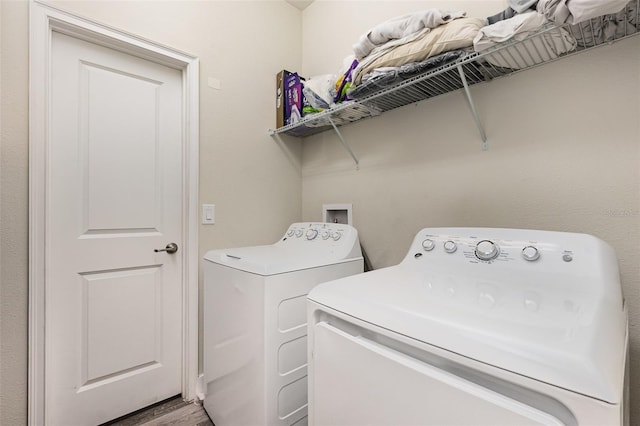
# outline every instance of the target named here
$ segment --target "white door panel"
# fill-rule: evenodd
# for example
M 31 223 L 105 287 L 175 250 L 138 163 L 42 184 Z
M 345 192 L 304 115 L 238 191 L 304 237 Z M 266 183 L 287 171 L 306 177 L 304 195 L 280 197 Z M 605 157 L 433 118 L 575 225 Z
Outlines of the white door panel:
M 48 207 L 46 317 L 45 359 L 46 413 L 47 423 L 57 425 L 85 425 L 104 422 L 181 392 L 182 263 L 180 254 L 154 253 L 154 249 L 163 248 L 170 242 L 182 243 L 182 75 L 180 71 L 120 52 L 54 32 L 52 42 L 51 140 L 48 165 L 49 189 Z

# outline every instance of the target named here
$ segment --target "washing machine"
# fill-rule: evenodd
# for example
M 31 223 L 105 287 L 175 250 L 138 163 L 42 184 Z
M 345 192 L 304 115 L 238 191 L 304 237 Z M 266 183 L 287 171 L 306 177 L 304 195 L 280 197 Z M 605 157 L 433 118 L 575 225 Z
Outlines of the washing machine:
M 356 229 L 348 225 L 328 223 L 295 223 L 290 226 L 281 239 L 271 245 L 209 251 L 204 258 L 204 340 L 203 349 L 205 394 L 204 407 L 216 426 L 307 425 L 307 376 L 306 295 L 316 284 L 363 272 L 363 259 Z
M 611 247 L 595 237 L 583 234 L 525 230 L 476 228 L 426 228 L 417 234 L 405 258 L 399 265 L 318 285 L 308 295 L 309 353 L 309 417 L 311 425 L 479 425 L 496 426 L 555 425 L 628 425 L 628 336 L 627 311 L 621 289 L 616 257 Z

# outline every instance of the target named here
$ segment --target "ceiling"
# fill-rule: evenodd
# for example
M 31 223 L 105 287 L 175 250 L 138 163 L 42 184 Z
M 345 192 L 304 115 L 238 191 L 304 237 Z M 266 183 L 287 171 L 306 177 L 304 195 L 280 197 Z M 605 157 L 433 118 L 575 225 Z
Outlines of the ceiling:
M 288 3 L 292 5 L 302 11 L 303 10 L 311 4 L 314 0 L 284 0 Z

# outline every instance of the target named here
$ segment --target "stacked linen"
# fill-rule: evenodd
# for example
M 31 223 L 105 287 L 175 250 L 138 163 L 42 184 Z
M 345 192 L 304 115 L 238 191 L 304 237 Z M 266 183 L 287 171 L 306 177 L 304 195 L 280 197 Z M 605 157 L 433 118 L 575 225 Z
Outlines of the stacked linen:
M 637 17 L 636 0 L 509 0 L 509 7 L 504 11 L 486 19 L 491 24 L 481 29 L 474 41 L 474 51 L 482 52 L 507 41 L 526 41 L 517 45 L 505 47 L 485 56 L 485 60 L 495 66 L 513 69 L 519 69 L 553 59 L 576 49 L 578 44 L 585 46 L 591 46 L 636 32 Z M 556 25 L 572 24 L 572 27 L 566 26 L 553 28 Z M 534 37 L 538 32 L 542 33 Z
M 622 10 L 629 0 L 508 0 L 509 7 L 503 11 L 493 16 L 487 18 L 489 25 L 498 21 L 508 19 L 518 14 L 532 10 L 536 10 L 550 20 L 559 25 L 566 24 L 570 24 L 575 25 L 603 15 L 615 14 Z
M 638 0 L 630 0 L 624 8 L 618 12 L 604 15 L 595 19 L 588 20 L 571 26 L 570 30 L 575 37 L 579 45 L 585 47 L 589 47 L 615 40 L 634 33 L 638 31 Z
M 370 73 L 363 76 L 361 83 L 349 92 L 349 96 L 355 99 L 361 99 L 385 89 L 396 85 L 404 81 L 423 74 L 464 57 L 468 53 L 463 50 L 455 50 L 445 52 L 427 59 L 421 62 L 414 62 L 405 64 L 398 67 L 390 67 L 376 68 Z
M 449 12 L 436 9 L 429 9 L 389 20 L 375 27 L 369 31 L 353 46 L 356 57 L 361 60 L 353 73 L 353 81 L 356 86 L 360 84 L 364 76 L 380 69 L 400 67 L 410 63 L 419 62 L 448 51 L 464 49 L 472 46 L 473 40 L 479 29 L 487 23 L 484 19 L 476 18 L 466 18 L 466 12 Z
M 603 15 L 616 13 L 624 8 L 629 0 L 538 0 L 536 5 L 537 11 L 553 21 L 557 24 L 578 24 Z
M 576 49 L 576 40 L 568 31 L 562 28 L 557 28 L 530 39 L 523 43 L 500 49 L 493 53 L 486 55 L 485 60 L 495 66 L 513 69 L 519 69 L 556 58 L 563 54 Z M 549 23 L 548 19 L 535 11 L 519 13 L 510 18 L 496 22 L 481 29 L 473 42 L 475 52 L 482 52 L 507 41 L 522 41 L 535 34 Z
M 435 9 L 429 9 L 396 17 L 379 24 L 371 29 L 358 40 L 353 46 L 355 56 L 358 61 L 362 61 L 365 57 L 382 53 L 396 45 L 403 44 L 413 40 L 427 33 L 432 29 L 438 26 L 449 22 L 455 19 L 466 16 L 466 12 L 462 11 L 456 11 L 452 12 Z

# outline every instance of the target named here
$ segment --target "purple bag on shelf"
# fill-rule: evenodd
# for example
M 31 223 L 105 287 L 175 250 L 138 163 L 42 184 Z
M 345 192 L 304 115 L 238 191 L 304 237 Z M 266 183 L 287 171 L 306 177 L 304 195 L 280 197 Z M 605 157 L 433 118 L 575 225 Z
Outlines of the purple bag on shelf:
M 284 108 L 285 120 L 285 124 L 292 124 L 301 120 L 303 114 L 302 112 L 303 104 L 302 81 L 298 74 L 294 72 L 285 76 L 284 86 L 285 88 L 285 103 Z
M 348 89 L 352 87 L 352 76 L 353 72 L 359 63 L 357 59 L 354 59 L 350 66 L 344 74 L 338 79 L 337 83 L 336 94 L 334 98 L 334 102 L 337 103 L 352 100 L 347 94 Z

